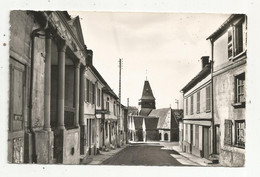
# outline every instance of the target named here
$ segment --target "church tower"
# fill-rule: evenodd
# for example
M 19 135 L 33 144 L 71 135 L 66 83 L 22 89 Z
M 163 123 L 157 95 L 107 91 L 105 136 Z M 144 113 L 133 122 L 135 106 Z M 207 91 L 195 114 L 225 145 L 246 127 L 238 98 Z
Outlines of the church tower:
M 155 96 L 154 98 L 153 93 L 150 85 L 148 80 L 147 79 L 144 83 L 143 91 L 142 94 L 139 104 L 141 107 L 141 109 L 139 115 L 148 116 L 151 111 L 156 108 L 155 105 Z

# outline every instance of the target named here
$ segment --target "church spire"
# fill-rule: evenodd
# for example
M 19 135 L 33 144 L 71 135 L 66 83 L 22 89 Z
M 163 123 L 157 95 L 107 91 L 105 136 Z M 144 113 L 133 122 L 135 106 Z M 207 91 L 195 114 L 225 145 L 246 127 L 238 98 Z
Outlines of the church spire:
M 155 96 L 154 98 L 153 94 L 150 84 L 148 80 L 147 79 L 144 83 L 144 85 L 142 95 L 141 100 L 155 100 Z

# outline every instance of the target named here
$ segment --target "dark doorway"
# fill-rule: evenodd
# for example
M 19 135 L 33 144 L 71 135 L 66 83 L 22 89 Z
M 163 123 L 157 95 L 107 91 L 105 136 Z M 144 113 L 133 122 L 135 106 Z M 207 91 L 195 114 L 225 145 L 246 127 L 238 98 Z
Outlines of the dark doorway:
M 164 136 L 164 140 L 167 140 L 168 142 L 168 133 L 165 133 Z
M 203 127 L 203 152 L 204 158 L 209 158 L 209 149 L 210 151 L 209 145 L 209 141 L 210 143 L 209 138 L 209 127 Z

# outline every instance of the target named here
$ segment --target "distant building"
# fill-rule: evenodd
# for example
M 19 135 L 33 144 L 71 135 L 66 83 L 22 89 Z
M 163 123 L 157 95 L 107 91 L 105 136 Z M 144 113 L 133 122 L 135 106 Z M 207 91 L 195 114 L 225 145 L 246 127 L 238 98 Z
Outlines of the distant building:
M 240 14 L 236 14 L 230 16 L 213 34 L 208 37 L 212 45 L 212 59 L 214 62 L 213 74 L 214 116 L 214 127 L 213 136 L 215 137 L 213 146 L 214 154 L 219 155 L 219 163 L 226 166 L 244 166 L 245 161 L 246 123 L 245 110 L 246 112 L 246 73 L 247 51 L 247 19 L 246 15 Z
M 148 117 L 149 117 L 149 119 L 153 117 L 158 118 L 159 118 L 157 126 L 157 128 L 159 131 L 159 140 L 164 141 L 178 141 L 179 139 L 179 135 L 178 120 L 177 120 L 180 116 L 184 116 L 182 114 L 182 110 L 173 109 L 169 108 L 163 108 L 161 109 L 156 109 L 152 110 Z M 148 130 L 146 125 L 146 131 L 149 131 L 149 128 Z
M 160 141 L 158 140 L 165 141 L 178 141 L 179 137 L 179 127 L 177 119 L 182 115 L 182 110 L 175 110 L 168 108 L 156 109 L 155 102 L 155 98 L 152 91 L 149 81 L 145 80 L 142 95 L 139 103 L 140 109 L 138 112 L 130 110 L 128 116 L 129 130 L 130 128 L 131 135 L 130 139 L 133 141 Z

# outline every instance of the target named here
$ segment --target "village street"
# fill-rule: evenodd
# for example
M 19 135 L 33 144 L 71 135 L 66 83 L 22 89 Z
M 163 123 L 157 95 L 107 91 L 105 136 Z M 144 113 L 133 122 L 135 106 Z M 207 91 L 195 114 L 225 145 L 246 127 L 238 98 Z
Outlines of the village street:
M 183 156 L 173 149 L 173 146 L 176 147 L 178 143 L 176 142 L 148 142 L 142 143 L 144 142 L 135 143 L 137 142 L 132 142 L 125 147 L 121 150 L 117 152 L 111 153 L 103 153 L 95 157 L 92 162 L 88 163 L 91 165 L 101 164 L 104 165 L 146 165 L 150 166 L 154 165 L 159 166 L 199 166 L 200 164 L 194 162 Z M 116 151 L 115 149 L 111 152 Z

